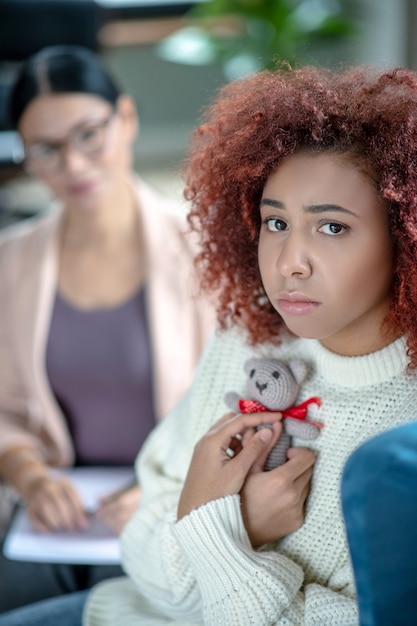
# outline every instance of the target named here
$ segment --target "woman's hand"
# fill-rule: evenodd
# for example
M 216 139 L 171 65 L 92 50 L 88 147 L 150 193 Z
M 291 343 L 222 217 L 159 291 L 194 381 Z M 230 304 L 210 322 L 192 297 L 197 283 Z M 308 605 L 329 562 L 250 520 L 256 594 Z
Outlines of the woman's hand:
M 210 501 L 229 495 L 239 493 L 246 479 L 252 468 L 260 460 L 264 462 L 272 446 L 276 441 L 281 430 L 280 421 L 282 417 L 281 413 L 256 413 L 244 415 L 230 413 L 215 423 L 209 431 L 196 445 L 189 469 L 181 495 L 178 510 L 178 521 L 193 510 Z M 262 429 L 255 431 L 256 426 L 267 423 L 272 425 L 272 429 Z M 246 440 L 245 446 L 241 443 Z
M 97 517 L 116 534 L 119 535 L 140 504 L 141 492 L 139 486 L 134 486 L 127 490 L 122 492 L 115 498 L 112 494 L 100 500 L 100 505 L 96 513 Z
M 277 540 L 298 529 L 303 524 L 305 503 L 309 491 L 315 458 L 313 453 L 306 448 L 297 447 L 288 449 L 288 461 L 282 465 L 268 472 L 260 471 L 259 467 L 247 478 L 241 492 L 242 512 L 245 526 L 252 544 L 255 547 Z
M 84 510 L 81 498 L 69 480 L 62 476 L 48 474 L 32 481 L 23 495 L 31 522 L 38 531 L 45 532 L 64 529 L 71 530 L 85 528 L 89 523 L 88 517 Z

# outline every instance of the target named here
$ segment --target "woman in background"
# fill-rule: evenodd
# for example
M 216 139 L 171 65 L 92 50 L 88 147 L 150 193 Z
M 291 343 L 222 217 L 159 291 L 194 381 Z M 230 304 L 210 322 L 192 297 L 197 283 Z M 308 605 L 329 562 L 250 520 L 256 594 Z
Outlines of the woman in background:
M 50 473 L 52 468 L 76 465 L 124 466 L 133 464 L 136 454 L 154 425 L 175 405 L 190 384 L 196 362 L 213 324 L 207 306 L 196 299 L 193 281 L 193 246 L 184 233 L 185 222 L 179 206 L 153 191 L 133 173 L 133 146 L 139 125 L 133 100 L 119 90 L 95 54 L 78 47 L 59 46 L 42 50 L 24 62 L 11 92 L 10 116 L 24 143 L 26 169 L 48 187 L 57 200 L 47 213 L 1 232 L 0 240 L 0 479 L 20 496 L 35 527 L 43 532 L 86 527 L 89 522 L 78 493 L 66 479 Z M 121 568 L 27 564 L 0 559 L 0 611 L 68 591 L 87 588 L 101 578 L 119 573 Z M 110 502 L 103 501 L 97 516 L 118 534 L 140 502 L 140 489 L 137 485 Z

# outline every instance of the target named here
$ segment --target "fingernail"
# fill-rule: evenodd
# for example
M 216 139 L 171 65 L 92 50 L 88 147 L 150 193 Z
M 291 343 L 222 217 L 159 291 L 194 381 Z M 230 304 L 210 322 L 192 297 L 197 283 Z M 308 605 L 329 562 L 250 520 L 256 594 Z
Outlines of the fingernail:
M 262 441 L 266 443 L 267 442 L 269 442 L 272 436 L 272 431 L 268 428 L 262 428 L 259 432 L 259 436 L 261 440 Z

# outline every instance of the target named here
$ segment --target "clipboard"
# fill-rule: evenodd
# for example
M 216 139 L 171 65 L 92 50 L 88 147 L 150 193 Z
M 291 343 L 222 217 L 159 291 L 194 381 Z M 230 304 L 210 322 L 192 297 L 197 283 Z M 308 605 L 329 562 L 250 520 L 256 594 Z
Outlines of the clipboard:
M 23 505 L 17 510 L 5 539 L 3 547 L 4 554 L 8 559 L 38 562 L 84 564 L 120 564 L 120 558 L 119 537 L 92 515 L 90 524 L 86 529 L 75 531 L 56 531 L 48 533 L 39 533 L 32 525 Z M 84 468 L 79 467 L 65 470 L 58 470 L 71 480 L 79 492 L 87 511 L 94 512 L 101 497 L 123 489 L 134 480 L 135 476 L 133 467 L 117 467 L 113 468 L 101 467 L 90 467 Z

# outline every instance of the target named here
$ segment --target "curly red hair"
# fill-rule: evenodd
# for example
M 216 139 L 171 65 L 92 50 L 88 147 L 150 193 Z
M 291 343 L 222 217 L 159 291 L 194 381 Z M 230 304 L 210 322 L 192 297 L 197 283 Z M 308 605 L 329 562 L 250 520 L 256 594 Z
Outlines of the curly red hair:
M 263 288 L 257 262 L 257 244 L 260 227 L 259 203 L 266 180 L 285 157 L 299 150 L 331 151 L 340 153 L 372 180 L 387 209 L 395 252 L 396 265 L 393 280 L 391 310 L 386 320 L 386 328 L 406 334 L 411 368 L 417 366 L 417 74 L 404 68 L 382 71 L 361 67 L 340 71 L 307 67 L 296 69 L 281 67 L 271 72 L 262 72 L 223 87 L 214 103 L 207 109 L 204 122 L 195 132 L 190 144 L 185 195 L 191 202 L 190 227 L 199 234 L 201 245 L 198 264 L 202 272 L 202 287 L 215 292 L 220 328 L 236 323 L 247 329 L 251 343 L 268 341 L 279 342 L 283 321 L 269 302 Z

